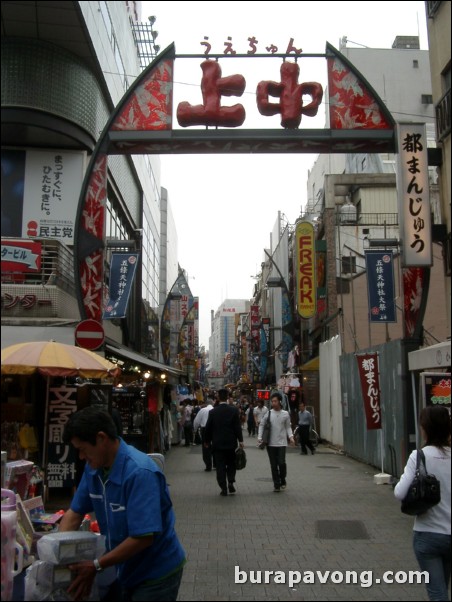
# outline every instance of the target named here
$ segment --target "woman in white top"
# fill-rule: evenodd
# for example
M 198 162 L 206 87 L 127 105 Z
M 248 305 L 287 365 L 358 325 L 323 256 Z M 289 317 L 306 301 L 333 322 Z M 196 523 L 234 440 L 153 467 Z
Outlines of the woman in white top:
M 440 481 L 441 491 L 441 501 L 435 506 L 415 518 L 413 544 L 415 554 L 422 571 L 429 571 L 429 583 L 426 585 L 429 599 L 433 601 L 448 601 L 448 587 L 451 569 L 451 454 L 450 439 L 451 429 L 450 414 L 447 408 L 439 406 L 430 406 L 423 409 L 420 416 L 420 425 L 422 434 L 426 444 L 423 448 L 427 472 L 433 474 Z M 403 500 L 415 475 L 417 450 L 414 450 L 411 454 L 400 480 L 394 490 L 395 498 Z

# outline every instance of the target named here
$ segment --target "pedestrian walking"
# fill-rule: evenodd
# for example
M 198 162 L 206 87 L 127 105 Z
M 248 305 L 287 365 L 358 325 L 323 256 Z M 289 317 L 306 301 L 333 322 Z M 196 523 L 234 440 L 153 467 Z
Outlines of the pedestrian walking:
M 256 424 L 254 414 L 254 405 L 252 401 L 251 401 L 246 411 L 246 415 L 247 427 L 249 437 L 255 437 L 256 433 Z
M 205 471 L 210 472 L 215 465 L 212 461 L 212 447 L 210 443 L 206 441 L 205 434 L 205 429 L 210 411 L 213 409 L 214 399 L 214 394 L 207 394 L 207 404 L 199 410 L 194 421 L 194 425 L 195 433 L 199 428 L 201 432 L 202 456 L 205 466 Z
M 271 403 L 272 409 L 264 415 L 259 425 L 258 444 L 262 441 L 262 436 L 265 425 L 269 420 L 271 425 L 270 432 L 270 438 L 267 447 L 267 452 L 269 457 L 275 493 L 285 489 L 287 484 L 286 479 L 287 475 L 286 452 L 288 441 L 294 446 L 294 439 L 292 431 L 289 412 L 282 409 L 282 395 L 278 392 L 274 392 L 271 397 Z
M 310 433 L 313 423 L 313 417 L 311 413 L 307 410 L 304 402 L 300 402 L 299 406 L 298 419 L 299 435 L 301 451 L 299 452 L 303 455 L 308 455 L 307 449 L 308 447 L 310 451 L 313 456 L 315 452 L 315 448 L 310 440 Z
M 183 419 L 183 426 L 185 443 L 185 447 L 189 447 L 190 445 L 194 445 L 193 437 L 194 433 L 193 426 L 193 420 L 192 416 L 193 410 L 193 406 L 191 405 L 191 401 L 188 397 L 184 402 Z
M 110 415 L 93 407 L 88 407 L 71 415 L 63 434 L 64 443 L 72 444 L 86 464 L 84 472 L 69 509 L 64 515 L 59 528 L 60 532 L 74 531 L 78 530 L 85 515 L 94 511 L 102 534 L 106 536 L 106 552 L 98 559 L 78 562 L 70 566 L 73 578 L 68 590 L 74 600 L 87 599 L 97 573 L 111 566 L 116 566 L 117 581 L 122 591 L 122 600 L 176 601 L 185 562 L 185 554 L 174 529 L 175 517 L 165 477 L 154 461 L 145 454 L 130 446 L 117 436 L 115 425 Z
M 256 406 L 253 411 L 257 431 L 259 428 L 260 423 L 264 415 L 268 412 L 268 408 L 264 405 L 264 401 L 260 399 L 259 399 Z
M 234 406 L 228 404 L 228 391 L 225 389 L 218 390 L 219 404 L 209 412 L 205 430 L 205 444 L 212 446 L 216 467 L 216 477 L 221 490 L 220 495 L 225 496 L 236 493 L 236 490 L 234 485 L 236 473 L 235 460 L 235 451 L 238 445 L 244 448 L 243 437 L 238 409 Z
M 420 418 L 420 426 L 425 445 L 422 449 L 425 457 L 426 471 L 434 475 L 440 481 L 441 499 L 439 503 L 422 514 L 415 517 L 414 524 L 413 547 L 419 565 L 422 571 L 427 571 L 429 575 L 429 581 L 426 585 L 429 600 L 436 601 L 445 601 L 450 600 L 448 593 L 451 569 L 451 451 L 450 442 L 451 430 L 450 415 L 447 408 L 440 406 L 428 406 L 421 411 Z M 414 450 L 409 457 L 403 473 L 394 490 L 395 497 L 400 500 L 404 499 L 414 478 L 416 467 L 417 450 Z

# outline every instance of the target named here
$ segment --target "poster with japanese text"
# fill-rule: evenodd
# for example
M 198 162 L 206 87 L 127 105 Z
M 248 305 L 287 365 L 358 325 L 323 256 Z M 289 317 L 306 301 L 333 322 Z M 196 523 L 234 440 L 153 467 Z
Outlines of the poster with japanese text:
M 79 152 L 41 151 L 27 151 L 25 166 L 25 180 L 23 200 L 22 233 L 22 238 L 32 238 L 36 237 L 57 239 L 66 244 L 72 245 L 74 241 L 74 231 L 77 207 L 84 174 L 84 154 Z

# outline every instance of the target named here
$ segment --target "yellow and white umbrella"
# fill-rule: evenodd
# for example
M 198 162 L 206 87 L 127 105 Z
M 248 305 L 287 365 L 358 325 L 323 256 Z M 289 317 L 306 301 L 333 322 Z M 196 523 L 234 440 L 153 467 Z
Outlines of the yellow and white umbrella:
M 36 341 L 16 344 L 1 350 L 1 375 L 29 375 L 38 372 L 46 376 L 57 377 L 79 376 L 85 378 L 101 378 L 118 375 L 120 370 L 117 366 L 96 353 L 82 348 L 53 341 Z

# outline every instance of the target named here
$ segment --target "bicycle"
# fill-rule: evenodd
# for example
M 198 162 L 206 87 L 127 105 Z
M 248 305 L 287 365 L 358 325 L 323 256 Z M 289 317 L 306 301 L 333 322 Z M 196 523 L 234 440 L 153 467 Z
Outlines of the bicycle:
M 320 438 L 318 434 L 315 430 L 311 428 L 310 431 L 310 435 L 309 437 L 310 441 L 314 447 L 315 448 L 317 448 L 318 444 L 319 444 Z M 294 439 L 296 447 L 300 446 L 299 425 L 295 428 L 294 433 Z

